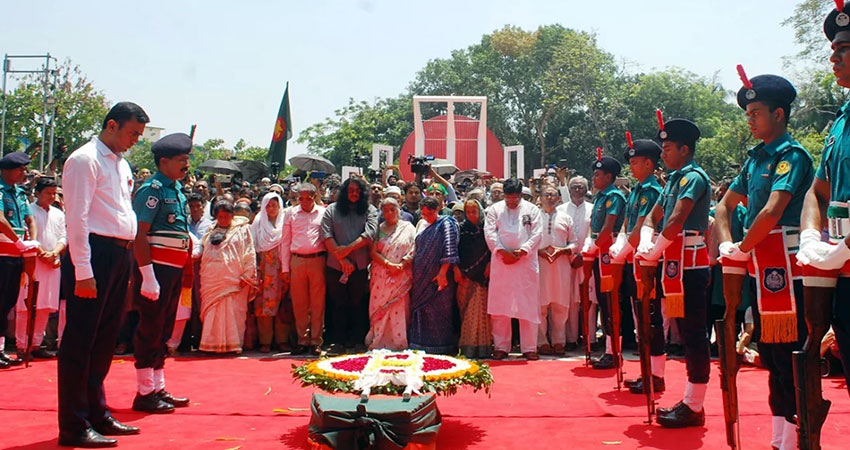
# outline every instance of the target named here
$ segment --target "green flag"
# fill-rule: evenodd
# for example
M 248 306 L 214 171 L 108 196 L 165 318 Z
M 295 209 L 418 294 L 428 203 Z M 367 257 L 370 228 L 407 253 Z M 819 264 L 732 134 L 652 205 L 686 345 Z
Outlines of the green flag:
M 288 90 L 288 81 L 286 87 L 275 122 L 273 135 L 267 157 L 267 163 L 271 169 L 273 163 L 280 163 L 279 169 L 283 169 L 285 165 L 287 145 L 287 140 L 291 138 L 292 134 L 291 119 Z

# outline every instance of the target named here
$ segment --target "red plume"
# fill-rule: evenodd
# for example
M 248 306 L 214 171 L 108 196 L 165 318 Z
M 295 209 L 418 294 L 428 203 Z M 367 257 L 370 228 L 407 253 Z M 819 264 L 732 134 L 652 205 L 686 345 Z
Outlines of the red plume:
M 658 123 L 658 125 L 660 130 L 664 130 L 664 122 L 662 112 L 660 109 L 656 109 L 656 115 Z
M 838 13 L 843 12 L 844 5 L 844 1 L 842 0 L 834 0 L 836 5 L 837 11 L 840 12 Z
M 597 161 L 601 161 L 602 157 L 602 149 L 601 147 L 597 147 Z
M 742 65 L 738 64 L 737 67 L 737 71 L 741 80 L 743 84 L 746 89 L 752 89 L 753 86 L 746 74 Z
M 627 142 L 629 148 L 633 150 L 634 146 L 631 134 L 629 131 L 626 131 L 625 134 Z

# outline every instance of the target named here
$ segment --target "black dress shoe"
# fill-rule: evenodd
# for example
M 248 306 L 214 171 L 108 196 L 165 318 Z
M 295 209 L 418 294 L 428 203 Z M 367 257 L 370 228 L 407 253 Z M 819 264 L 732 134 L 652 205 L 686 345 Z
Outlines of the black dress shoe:
M 185 407 L 189 406 L 190 400 L 184 397 L 176 397 L 167 391 L 163 390 L 157 393 L 160 399 L 176 407 Z
M 606 353 L 592 364 L 593 369 L 600 370 L 611 369 L 615 367 L 614 358 L 612 354 L 608 354 Z
M 36 359 L 51 359 L 56 357 L 56 353 L 47 350 L 43 348 L 37 348 L 31 352 L 32 357 Z
M 636 378 L 632 379 L 624 379 L 623 383 L 625 387 L 630 388 L 631 386 L 641 382 L 641 378 Z
M 2 361 L 8 364 L 8 366 L 16 366 L 24 363 L 23 359 L 15 359 L 11 358 L 4 352 L 0 351 L 0 361 Z
M 679 428 L 705 426 L 705 416 L 704 409 L 697 412 L 694 411 L 684 403 L 682 403 L 668 413 L 657 415 L 657 421 L 662 427 L 669 428 Z
M 134 435 L 140 433 L 140 429 L 137 427 L 124 424 L 120 422 L 112 417 L 111 417 L 101 423 L 93 426 L 94 430 L 102 435 L 106 436 L 115 435 L 113 436 L 126 435 Z
M 3 360 L 0 360 L 0 370 L 9 368 L 10 366 L 11 368 L 10 364 Z
M 60 432 L 58 442 L 59 446 L 64 446 L 88 448 L 96 448 L 115 447 L 118 443 L 118 439 L 107 438 L 91 428 L 87 428 L 86 430 L 80 433 L 76 433 Z
M 174 412 L 175 406 L 161 399 L 158 394 L 153 392 L 146 395 L 142 395 L 137 392 L 133 402 L 132 409 L 136 411 L 145 412 L 156 414 L 161 414 Z
M 666 388 L 664 378 L 660 377 L 653 376 L 652 375 L 653 393 L 660 393 L 664 392 Z M 643 379 L 638 379 L 637 382 L 629 386 L 629 391 L 634 394 L 644 394 Z
M 656 410 L 658 415 L 664 415 L 668 414 L 674 410 L 684 405 L 683 401 L 679 401 L 678 403 L 669 408 L 659 407 Z

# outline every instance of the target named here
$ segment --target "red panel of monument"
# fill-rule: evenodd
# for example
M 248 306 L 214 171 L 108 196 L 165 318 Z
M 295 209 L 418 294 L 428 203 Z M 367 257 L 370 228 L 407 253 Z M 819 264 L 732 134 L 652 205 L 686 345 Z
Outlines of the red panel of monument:
M 469 117 L 455 114 L 455 164 L 459 170 L 474 169 L 479 169 L 477 162 L 477 141 L 479 121 Z M 424 155 L 432 155 L 436 158 L 446 159 L 447 116 L 443 115 L 426 120 L 423 124 L 425 139 Z M 502 177 L 504 159 L 502 145 L 493 132 L 488 128 L 486 134 L 487 138 L 486 155 L 486 170 L 497 177 Z M 399 165 L 405 180 L 412 180 L 413 176 L 407 163 L 408 155 L 413 155 L 415 151 L 414 133 L 411 133 L 404 142 L 400 152 Z

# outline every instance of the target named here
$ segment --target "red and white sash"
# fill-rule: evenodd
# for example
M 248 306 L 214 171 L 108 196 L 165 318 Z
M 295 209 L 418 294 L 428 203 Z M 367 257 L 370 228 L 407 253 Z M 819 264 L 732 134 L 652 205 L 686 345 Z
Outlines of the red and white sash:
M 748 269 L 751 276 L 756 280 L 756 294 L 761 326 L 761 340 L 766 343 L 782 343 L 795 342 L 797 338 L 797 318 L 796 301 L 792 280 L 803 278 L 802 268 L 796 264 L 796 254 L 799 247 L 799 227 L 775 227 L 753 250 Z
M 665 300 L 665 309 L 669 318 L 683 318 L 685 314 L 684 297 L 683 272 L 687 270 L 709 268 L 709 258 L 707 248 L 704 241 L 704 236 L 702 232 L 692 231 L 684 231 L 678 234 L 664 253 L 664 259 L 662 263 L 662 284 Z

